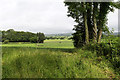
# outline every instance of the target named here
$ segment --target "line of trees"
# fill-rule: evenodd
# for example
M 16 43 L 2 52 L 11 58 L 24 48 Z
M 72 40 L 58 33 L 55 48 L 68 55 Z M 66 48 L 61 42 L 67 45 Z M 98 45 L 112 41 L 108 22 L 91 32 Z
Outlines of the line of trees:
M 58 39 L 62 40 L 66 39 L 71 40 L 72 38 L 72 36 L 47 36 L 46 38 L 47 40 L 52 39 Z
M 120 6 L 119 2 L 65 2 L 65 6 L 69 7 L 68 8 L 68 16 L 73 18 L 77 24 L 77 26 L 76 24 L 73 30 L 75 30 L 75 33 L 73 34 L 74 46 L 77 47 L 81 47 L 81 46 L 89 44 L 90 42 L 99 43 L 101 42 L 101 37 L 103 32 L 108 31 L 109 31 L 109 30 L 106 24 L 107 24 L 107 15 L 109 12 L 113 12 L 114 10 L 114 8 L 120 8 Z
M 6 31 L 2 31 L 2 42 L 3 42 L 7 40 L 9 40 L 9 42 L 28 42 L 39 43 L 43 43 L 45 39 L 45 35 L 44 34 L 39 32 L 40 33 L 35 34 L 37 33 L 26 32 L 22 31 L 15 31 L 12 29 L 10 29 Z

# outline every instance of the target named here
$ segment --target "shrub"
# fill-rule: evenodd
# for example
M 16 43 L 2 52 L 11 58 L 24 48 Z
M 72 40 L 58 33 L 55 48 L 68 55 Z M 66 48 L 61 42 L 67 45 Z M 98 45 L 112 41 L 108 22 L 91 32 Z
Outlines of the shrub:
M 40 43 L 44 43 L 45 37 L 46 36 L 42 33 L 37 33 L 37 42 Z
M 30 42 L 35 43 L 37 43 L 37 38 L 36 37 L 32 37 L 31 39 L 30 37 Z
M 7 44 L 9 43 L 9 40 L 3 40 L 5 41 L 2 43 Z

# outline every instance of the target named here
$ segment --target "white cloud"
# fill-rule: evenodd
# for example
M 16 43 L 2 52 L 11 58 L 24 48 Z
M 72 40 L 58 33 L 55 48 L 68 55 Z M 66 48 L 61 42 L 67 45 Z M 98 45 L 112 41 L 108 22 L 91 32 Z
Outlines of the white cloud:
M 111 31 L 113 27 L 114 29 L 114 31 L 117 32 L 118 30 L 118 12 L 117 8 L 114 12 L 110 12 L 108 16 L 108 26 L 110 29 Z

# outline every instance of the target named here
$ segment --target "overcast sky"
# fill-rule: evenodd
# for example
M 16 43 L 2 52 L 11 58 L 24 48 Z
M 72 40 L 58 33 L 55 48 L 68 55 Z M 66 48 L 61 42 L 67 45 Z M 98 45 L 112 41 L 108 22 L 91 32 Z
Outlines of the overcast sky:
M 64 5 L 63 0 L 0 0 L 0 30 L 4 30 L 13 29 L 19 31 L 23 31 L 38 32 L 42 32 L 47 34 L 57 33 L 65 33 L 72 32 L 73 26 L 75 23 L 73 19 L 69 17 L 68 19 L 67 14 L 67 9 Z M 118 10 L 115 10 L 115 12 L 108 15 L 108 24 L 110 28 L 114 27 L 115 31 L 118 31 Z

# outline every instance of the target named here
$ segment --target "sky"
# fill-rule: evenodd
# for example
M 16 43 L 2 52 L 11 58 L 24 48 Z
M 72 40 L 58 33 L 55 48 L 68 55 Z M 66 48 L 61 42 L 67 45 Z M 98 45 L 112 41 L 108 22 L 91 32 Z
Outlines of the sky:
M 68 33 L 73 32 L 72 29 L 73 29 L 75 24 L 76 24 L 72 18 L 68 17 L 67 16 L 67 8 L 63 2 L 63 0 L 0 0 L 0 30 L 4 30 L 13 29 L 19 31 L 23 31 L 38 32 L 42 32 L 46 34 L 63 33 Z M 110 29 L 114 28 L 115 32 L 118 31 L 118 10 L 114 10 L 116 11 L 113 13 L 109 13 L 108 18 L 108 25 Z

